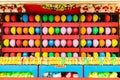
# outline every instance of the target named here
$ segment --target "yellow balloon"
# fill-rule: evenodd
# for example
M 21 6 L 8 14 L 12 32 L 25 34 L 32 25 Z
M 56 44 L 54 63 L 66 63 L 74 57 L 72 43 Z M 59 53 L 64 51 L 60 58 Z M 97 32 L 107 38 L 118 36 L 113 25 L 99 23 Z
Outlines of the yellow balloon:
M 7 39 L 6 38 L 3 42 L 4 46 L 8 47 L 9 45 L 9 40 Z
M 93 20 L 94 22 L 98 21 L 98 15 L 96 14 L 93 15 Z
M 106 52 L 106 57 L 111 57 L 110 52 Z
M 81 55 L 81 57 L 86 57 L 86 53 L 84 52 L 82 52 Z
M 98 53 L 97 52 L 93 52 L 93 57 L 98 57 Z
M 16 28 L 14 27 L 11 28 L 11 32 L 14 36 L 16 33 Z
M 66 21 L 66 15 L 62 15 L 61 17 L 61 21 L 64 22 Z
M 35 40 L 35 46 L 38 47 L 40 46 L 40 40 L 36 39 L 38 40 Z
M 40 52 L 35 52 L 35 57 L 40 57 Z
M 80 31 L 83 36 L 86 32 L 86 28 L 84 27 L 82 27 Z
M 112 47 L 116 47 L 118 45 L 118 41 L 115 39 L 113 39 L 112 42 Z
M 80 21 L 83 22 L 84 22 L 86 18 L 85 15 L 81 15 L 80 17 Z
M 52 27 L 50 27 L 48 31 L 50 35 L 54 34 L 54 28 Z
M 100 40 L 99 44 L 101 48 L 102 47 L 105 45 L 105 41 L 104 40 Z
M 80 43 L 81 45 L 83 48 L 86 44 L 86 40 L 83 39 L 83 41 L 82 39 Z
M 28 46 L 28 40 L 24 40 L 23 42 L 23 46 L 26 47 Z
M 42 57 L 44 58 L 48 57 L 48 52 L 43 52 Z
M 32 36 L 34 33 L 34 27 L 30 27 L 29 30 L 29 32 Z
M 40 15 L 35 15 L 35 20 L 36 22 L 40 22 L 40 18 L 41 20 Z
M 99 27 L 99 34 L 103 34 L 104 32 L 104 28 L 103 27 Z

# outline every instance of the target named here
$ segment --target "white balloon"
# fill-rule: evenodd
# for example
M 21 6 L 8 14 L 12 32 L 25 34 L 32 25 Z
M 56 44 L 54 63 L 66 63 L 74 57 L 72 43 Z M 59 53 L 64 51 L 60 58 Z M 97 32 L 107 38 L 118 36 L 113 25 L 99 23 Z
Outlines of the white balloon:
M 61 40 L 61 46 L 64 47 L 66 46 L 66 40 Z
M 67 29 L 67 33 L 70 35 L 72 32 L 72 28 L 68 27 Z
M 46 27 L 45 26 L 42 30 L 43 34 L 45 34 L 45 36 L 48 32 L 48 28 Z
M 42 43 L 43 47 L 47 47 L 48 45 L 48 40 L 43 40 Z
M 73 46 L 76 47 L 79 45 L 79 41 L 76 39 L 74 40 L 73 41 Z
M 29 42 L 29 46 L 32 47 L 34 46 L 34 40 L 30 39 Z
M 96 39 L 94 40 L 93 41 L 93 46 L 96 47 L 99 45 L 99 41 Z
M 58 47 L 60 46 L 60 40 L 55 40 L 55 46 Z
M 67 28 L 63 27 L 61 29 L 61 34 L 64 34 L 62 35 L 66 34 L 66 29 Z
M 106 47 L 110 47 L 112 43 L 111 40 L 107 39 L 106 42 Z
M 15 47 L 15 40 L 13 39 L 9 41 L 11 42 L 10 43 L 11 47 Z

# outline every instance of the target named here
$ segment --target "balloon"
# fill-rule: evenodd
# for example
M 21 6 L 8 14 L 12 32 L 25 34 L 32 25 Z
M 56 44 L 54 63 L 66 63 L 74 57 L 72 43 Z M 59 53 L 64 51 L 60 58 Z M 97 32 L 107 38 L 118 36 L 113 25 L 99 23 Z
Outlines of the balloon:
M 43 15 L 42 20 L 43 18 L 43 22 L 47 22 L 48 20 L 48 16 L 47 15 Z
M 106 57 L 111 57 L 111 56 L 110 52 L 106 52 Z
M 21 57 L 21 54 L 23 54 L 18 52 L 17 55 L 17 57 Z
M 90 53 L 87 53 L 87 57 L 92 57 Z
M 9 53 L 5 53 L 4 56 L 4 57 L 8 57 L 9 55 Z
M 79 31 L 78 32 L 78 28 L 73 28 L 73 34 L 76 35 L 77 35 Z
M 61 16 L 57 15 L 55 17 L 55 22 L 59 22 L 60 21 L 60 17 Z
M 59 40 L 55 40 L 55 46 L 58 47 L 60 46 L 60 41 Z
M 78 21 L 78 15 L 73 15 L 73 21 L 76 22 Z
M 105 53 L 104 52 L 100 52 L 100 57 L 105 57 Z
M 62 52 L 61 55 L 61 57 L 66 57 L 66 53 Z
M 67 33 L 70 35 L 72 32 L 72 28 L 68 27 L 67 29 Z
M 40 27 L 36 27 L 35 29 L 35 33 L 38 34 L 40 34 L 41 30 L 40 32 Z
M 86 40 L 82 39 L 80 43 L 80 44 L 82 47 L 86 46 Z
M 16 33 L 16 28 L 14 27 L 11 28 L 11 32 L 14 36 Z
M 66 40 L 61 40 L 61 46 L 64 47 L 66 46 Z
M 117 32 L 116 28 L 112 28 L 112 34 L 115 34 Z
M 40 22 L 41 18 L 40 19 L 40 15 L 36 14 L 38 15 L 35 15 L 35 20 L 36 22 Z
M 86 32 L 86 28 L 84 27 L 82 27 L 80 31 L 83 36 Z
M 87 40 L 87 47 L 91 47 L 93 43 L 92 44 L 92 40 Z
M 93 57 L 98 57 L 98 53 L 97 52 L 93 52 Z
M 54 45 L 54 40 L 49 40 L 49 41 L 48 43 L 50 47 L 53 47 Z
M 13 39 L 10 40 L 10 45 L 11 47 L 15 47 L 15 40 Z
M 66 21 L 66 15 L 62 15 L 61 17 L 61 21 L 64 22 Z
M 105 22 L 109 22 L 110 20 L 110 15 L 106 14 L 105 17 Z
M 67 55 L 67 57 L 72 57 L 72 53 L 70 52 L 68 52 Z
M 14 22 L 16 22 L 16 15 L 12 15 L 11 17 L 11 21 Z
M 10 53 L 10 57 L 15 57 L 15 53 Z
M 59 53 L 55 53 L 55 57 L 60 57 Z
M 73 53 L 73 57 L 76 58 L 78 57 L 78 53 Z
M 105 44 L 105 42 L 102 38 L 99 42 L 100 47 L 103 47 Z
M 92 19 L 92 16 L 93 15 L 89 14 L 87 16 L 87 20 L 89 23 Z
M 70 22 L 72 21 L 72 15 L 67 15 L 67 21 Z
M 66 34 L 66 29 L 67 28 L 63 27 L 61 29 L 61 34 L 64 34 L 62 35 Z
M 67 40 L 67 47 L 71 47 L 72 45 L 72 40 Z
M 11 33 L 10 32 L 9 30 L 11 30 L 7 27 L 5 27 L 4 29 L 4 33 L 7 35 Z
M 60 34 L 60 29 L 61 28 L 57 27 L 55 29 L 55 34 L 58 34 L 56 35 Z
M 54 28 L 52 27 L 50 27 L 48 31 L 50 35 L 54 34 Z
M 32 22 L 34 21 L 34 15 L 29 15 L 29 21 Z
M 54 53 L 52 52 L 50 52 L 49 55 L 49 57 L 54 57 Z
M 20 27 L 17 28 L 17 32 L 20 36 L 22 33 L 22 28 Z
M 113 53 L 112 52 L 112 57 L 117 57 L 117 55 Z
M 32 36 L 34 33 L 34 27 L 30 27 L 29 30 L 29 32 Z
M 38 47 L 40 46 L 40 41 L 41 40 L 37 39 L 35 41 L 35 46 Z
M 95 39 L 94 41 L 93 39 L 93 46 L 96 47 L 99 45 L 99 41 Z
M 23 46 L 26 47 L 28 46 L 28 40 L 24 40 L 23 42 Z
M 54 16 L 53 15 L 49 15 L 49 21 L 52 22 L 54 21 Z
M 5 47 L 9 47 L 9 40 L 7 39 L 6 38 L 3 42 L 3 43 Z
M 16 44 L 18 47 L 22 46 L 22 41 L 21 40 L 17 40 L 16 43 Z
M 84 52 L 82 52 L 81 55 L 81 57 L 86 57 L 86 53 Z
M 104 28 L 103 27 L 99 27 L 99 34 L 103 34 L 104 32 Z
M 95 14 L 93 16 L 93 22 L 94 22 L 98 21 L 98 16 L 99 15 Z
M 80 21 L 83 22 L 84 22 L 86 18 L 85 15 L 81 15 L 80 17 Z
M 23 28 L 23 33 L 26 34 L 28 34 L 28 28 L 26 27 Z
M 23 52 L 23 57 L 28 57 L 28 53 L 27 52 Z
M 47 47 L 48 45 L 48 40 L 43 40 L 42 43 L 43 47 Z
M 76 39 L 74 40 L 73 41 L 73 46 L 76 47 L 79 45 L 79 41 Z
M 107 35 L 111 33 L 111 29 L 107 27 L 106 29 L 105 27 L 105 34 L 107 34 Z
M 25 13 L 22 17 L 23 22 L 28 22 L 28 15 L 26 14 Z
M 42 30 L 43 34 L 45 34 L 45 36 L 48 32 L 48 28 L 46 27 L 45 26 Z
M 99 32 L 98 27 L 93 27 L 93 33 L 94 35 L 98 34 L 98 30 Z
M 5 20 L 6 22 L 10 22 L 10 15 L 5 15 Z
M 31 39 L 29 41 L 29 46 L 32 47 L 34 46 L 34 41 L 35 40 Z
M 112 41 L 112 47 L 116 47 L 118 44 L 118 40 L 114 39 Z
M 48 52 L 43 52 L 43 55 L 42 53 L 43 58 L 49 57 L 48 56 Z
M 40 57 L 40 52 L 35 52 L 35 57 Z
M 88 27 L 87 29 L 87 33 L 88 35 L 92 33 L 92 28 Z
M 106 47 L 110 47 L 112 43 L 111 40 L 107 39 L 106 42 Z

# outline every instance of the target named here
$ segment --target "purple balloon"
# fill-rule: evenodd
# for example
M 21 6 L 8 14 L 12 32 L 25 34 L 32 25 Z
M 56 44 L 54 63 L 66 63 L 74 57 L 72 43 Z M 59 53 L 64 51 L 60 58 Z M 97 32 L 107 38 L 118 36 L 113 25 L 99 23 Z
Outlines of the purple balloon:
M 72 28 L 68 27 L 67 29 L 67 33 L 70 35 L 72 32 Z
M 94 41 L 93 39 L 93 46 L 96 47 L 99 45 L 99 41 L 95 39 Z
M 106 42 L 106 47 L 110 47 L 112 43 L 111 40 L 107 39 Z
M 32 47 L 34 46 L 34 40 L 30 39 L 29 42 L 29 46 Z
M 74 41 L 73 39 L 73 46 L 76 47 L 79 45 L 79 41 L 75 39 Z
M 45 36 L 48 32 L 48 28 L 46 27 L 45 26 L 42 30 L 43 34 L 45 34 Z
M 105 28 L 105 34 L 107 34 L 107 35 L 111 33 L 111 29 L 109 28 Z
M 55 46 L 58 47 L 60 46 L 60 40 L 55 40 Z
M 61 46 L 64 47 L 66 46 L 66 40 L 61 40 Z
M 61 57 L 66 57 L 66 53 L 62 52 L 61 55 Z
M 13 39 L 10 40 L 10 45 L 11 47 L 15 47 L 15 40 Z
M 73 53 L 73 57 L 75 58 L 78 57 L 78 53 Z
M 42 43 L 43 47 L 47 47 L 48 45 L 48 40 L 43 40 Z
M 92 29 L 93 28 L 89 27 L 87 29 L 87 34 L 91 34 L 92 33 Z
M 67 28 L 63 27 L 61 29 L 61 34 L 64 34 L 62 35 L 66 34 L 66 29 Z

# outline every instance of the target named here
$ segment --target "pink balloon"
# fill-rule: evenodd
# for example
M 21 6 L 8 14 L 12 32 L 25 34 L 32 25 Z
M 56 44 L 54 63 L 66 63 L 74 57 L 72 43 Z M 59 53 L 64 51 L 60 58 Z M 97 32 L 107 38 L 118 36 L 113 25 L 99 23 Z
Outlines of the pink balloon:
M 48 45 L 48 40 L 43 40 L 42 43 L 43 47 L 47 47 Z
M 66 46 L 66 40 L 61 40 L 61 46 L 64 47 Z
M 15 47 L 15 40 L 13 39 L 11 40 L 10 41 L 10 45 L 11 47 Z
M 66 53 L 62 52 L 61 55 L 61 57 L 66 57 Z
M 45 34 L 45 36 L 48 32 L 48 28 L 46 27 L 45 26 L 42 30 L 43 34 Z
M 66 34 L 66 29 L 67 28 L 63 27 L 61 29 L 61 34 L 64 34 L 62 35 Z
M 79 41 L 75 39 L 74 41 L 73 39 L 73 46 L 76 47 L 79 45 Z
M 78 53 L 73 53 L 73 57 L 75 58 L 78 57 Z
M 30 39 L 29 42 L 29 46 L 32 47 L 34 46 L 34 40 Z
M 92 32 L 92 28 L 88 27 L 87 30 L 87 34 L 91 34 Z
M 60 46 L 60 41 L 59 40 L 55 40 L 55 46 L 58 47 Z
M 95 39 L 94 41 L 93 39 L 93 46 L 96 47 L 99 45 L 99 41 Z
M 111 33 L 111 29 L 109 28 L 105 28 L 105 34 L 107 34 L 107 35 Z
M 72 28 L 68 27 L 67 29 L 67 33 L 70 35 L 72 32 Z
M 107 39 L 106 42 L 106 47 L 110 47 L 112 43 L 111 40 Z
M 4 28 L 4 33 L 8 35 L 9 33 L 10 35 L 10 29 L 7 27 Z

